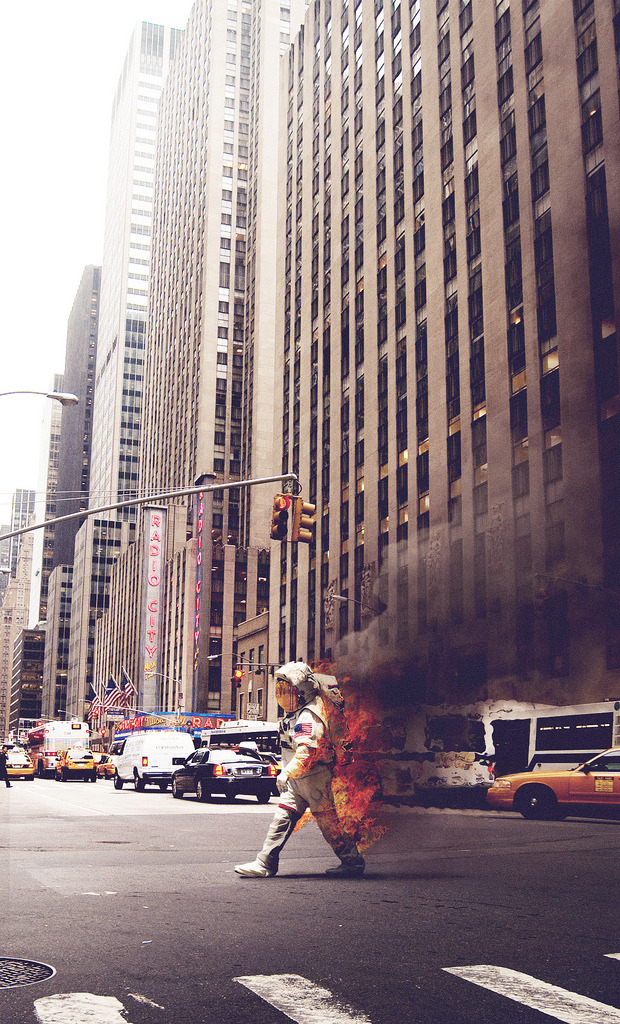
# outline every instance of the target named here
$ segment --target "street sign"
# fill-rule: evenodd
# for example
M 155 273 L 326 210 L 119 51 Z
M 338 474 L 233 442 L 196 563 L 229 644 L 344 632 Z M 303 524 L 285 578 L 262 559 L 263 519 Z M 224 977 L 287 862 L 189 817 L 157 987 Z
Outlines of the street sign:
M 260 703 L 254 702 L 248 702 L 247 707 L 247 712 L 256 714 L 260 713 Z

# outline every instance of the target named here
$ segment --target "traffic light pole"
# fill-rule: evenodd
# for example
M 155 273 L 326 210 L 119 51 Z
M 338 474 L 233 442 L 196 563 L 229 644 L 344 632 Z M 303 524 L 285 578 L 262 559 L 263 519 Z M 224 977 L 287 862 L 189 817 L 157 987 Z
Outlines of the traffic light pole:
M 190 487 L 168 492 L 140 497 L 87 509 L 74 513 L 47 520 L 3 534 L 0 539 L 3 541 L 60 523 L 66 522 L 99 514 L 103 512 L 132 507 L 144 504 L 156 503 L 173 498 L 220 490 L 274 483 L 285 481 L 299 482 L 296 473 L 289 473 L 276 476 Z

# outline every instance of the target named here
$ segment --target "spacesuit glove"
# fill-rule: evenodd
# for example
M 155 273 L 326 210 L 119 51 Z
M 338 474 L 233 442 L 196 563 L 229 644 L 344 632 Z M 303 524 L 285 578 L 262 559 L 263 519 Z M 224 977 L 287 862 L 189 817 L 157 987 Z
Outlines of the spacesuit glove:
M 276 783 L 278 791 L 281 795 L 287 788 L 288 782 L 288 775 L 284 772 L 280 772 L 276 779 Z

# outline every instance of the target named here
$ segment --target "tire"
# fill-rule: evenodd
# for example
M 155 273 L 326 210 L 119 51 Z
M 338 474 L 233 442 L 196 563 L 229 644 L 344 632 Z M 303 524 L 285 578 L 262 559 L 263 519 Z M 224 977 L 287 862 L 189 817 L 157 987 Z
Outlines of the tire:
M 63 782 L 67 782 L 68 780 L 68 776 L 67 769 L 63 768 L 61 772 L 61 781 Z
M 143 792 L 146 784 L 143 778 L 141 778 L 136 771 L 134 774 L 134 787 L 137 792 Z
M 183 798 L 184 794 L 182 790 L 178 786 L 177 781 L 173 778 L 172 785 L 172 794 L 175 799 L 179 799 Z
M 209 798 L 210 794 L 209 792 L 205 791 L 204 786 L 201 780 L 198 780 L 196 787 L 196 795 L 199 802 L 205 802 Z
M 256 794 L 258 802 L 261 804 L 267 804 L 272 796 L 271 790 L 267 790 Z
M 37 769 L 37 773 L 39 777 L 40 778 L 44 778 L 46 773 L 45 774 L 45 769 L 42 762 L 41 759 L 38 763 Z
M 91 782 L 96 783 L 98 779 L 97 773 L 96 769 L 93 769 L 91 773 Z
M 543 785 L 527 785 L 517 792 L 514 801 L 515 808 L 526 820 L 556 820 L 560 815 L 557 799 L 553 791 Z
M 113 778 L 114 788 L 117 790 L 122 790 L 124 782 L 119 776 L 116 772 Z
M 159 786 L 159 790 L 162 792 L 166 792 L 168 786 L 168 782 L 162 782 L 158 784 Z

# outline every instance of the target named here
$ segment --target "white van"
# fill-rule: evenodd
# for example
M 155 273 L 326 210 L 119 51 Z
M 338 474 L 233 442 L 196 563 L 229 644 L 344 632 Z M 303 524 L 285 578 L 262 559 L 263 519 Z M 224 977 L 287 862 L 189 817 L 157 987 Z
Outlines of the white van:
M 171 780 L 173 770 L 184 762 L 189 755 L 194 753 L 195 748 L 192 736 L 188 733 L 168 731 L 152 731 L 130 735 L 123 743 L 122 749 L 115 753 L 116 771 L 114 777 L 114 785 L 116 789 L 122 789 L 125 782 L 133 782 L 135 790 L 142 791 L 148 783 L 158 785 L 161 791 L 165 791 Z

